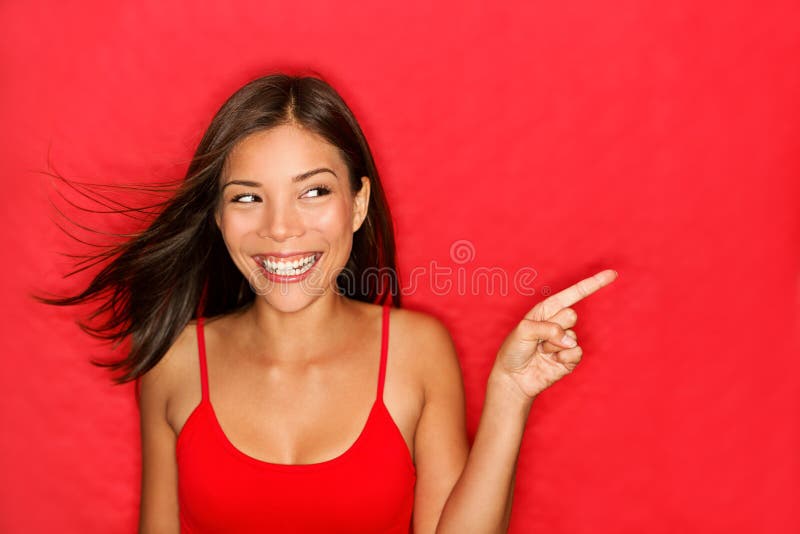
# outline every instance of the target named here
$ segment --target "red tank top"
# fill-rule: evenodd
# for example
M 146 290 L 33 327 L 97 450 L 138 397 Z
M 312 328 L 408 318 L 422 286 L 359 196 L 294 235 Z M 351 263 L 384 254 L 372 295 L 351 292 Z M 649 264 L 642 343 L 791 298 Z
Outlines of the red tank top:
M 237 449 L 226 437 L 210 404 L 202 316 L 196 321 L 202 391 L 201 401 L 187 419 L 177 439 L 178 489 L 181 533 L 360 533 L 405 534 L 412 532 L 411 523 L 416 472 L 410 453 L 401 433 L 383 402 L 383 391 L 388 345 L 389 305 L 383 305 L 380 364 L 376 397 L 362 432 L 348 450 L 334 459 L 312 464 L 274 464 L 254 458 Z

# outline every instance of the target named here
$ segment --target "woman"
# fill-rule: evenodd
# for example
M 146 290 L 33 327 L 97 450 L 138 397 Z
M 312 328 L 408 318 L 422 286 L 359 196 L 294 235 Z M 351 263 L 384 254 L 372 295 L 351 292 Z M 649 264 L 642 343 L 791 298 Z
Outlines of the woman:
M 77 296 L 47 302 L 71 305 L 107 291 L 112 293 L 98 313 L 111 313 L 101 329 L 116 340 L 132 337 L 130 356 L 112 367 L 127 369 L 121 380 L 140 379 L 142 478 L 140 532 L 409 532 L 497 532 L 507 529 L 517 454 L 530 405 L 537 394 L 573 369 L 582 358 L 573 327 L 578 317 L 569 306 L 616 278 L 609 269 L 541 302 L 528 313 L 502 344 L 489 378 L 485 407 L 471 452 L 465 430 L 463 385 L 453 342 L 441 321 L 423 313 L 400 309 L 391 216 L 369 147 L 352 113 L 335 90 L 319 78 L 273 74 L 248 83 L 229 98 L 214 117 L 199 146 L 179 189 L 148 228 L 115 250 L 117 257 Z

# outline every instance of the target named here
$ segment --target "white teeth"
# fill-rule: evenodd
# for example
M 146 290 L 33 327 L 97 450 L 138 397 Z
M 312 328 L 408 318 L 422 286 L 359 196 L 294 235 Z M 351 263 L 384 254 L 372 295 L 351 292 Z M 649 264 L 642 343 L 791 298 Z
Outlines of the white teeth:
M 261 262 L 266 270 L 274 274 L 285 276 L 289 276 L 301 274 L 309 270 L 316 260 L 316 254 L 313 254 L 302 259 L 289 262 L 276 262 L 269 260 Z

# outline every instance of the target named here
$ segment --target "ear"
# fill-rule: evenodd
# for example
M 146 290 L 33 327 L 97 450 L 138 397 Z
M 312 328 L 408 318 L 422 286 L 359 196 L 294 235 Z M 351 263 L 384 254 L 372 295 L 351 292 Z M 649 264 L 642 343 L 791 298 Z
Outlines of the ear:
M 360 228 L 367 215 L 370 195 L 370 180 L 366 175 L 361 178 L 362 185 L 361 189 L 354 197 L 352 231 L 355 232 Z

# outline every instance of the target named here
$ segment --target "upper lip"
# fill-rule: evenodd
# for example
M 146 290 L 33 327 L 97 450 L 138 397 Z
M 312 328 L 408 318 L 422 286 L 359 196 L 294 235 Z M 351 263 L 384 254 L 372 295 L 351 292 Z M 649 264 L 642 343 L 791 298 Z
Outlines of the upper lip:
M 284 252 L 278 252 L 262 253 L 252 256 L 257 259 L 262 258 L 264 259 L 269 258 L 286 258 L 296 256 L 307 256 L 311 254 L 318 254 L 320 251 L 288 251 Z

